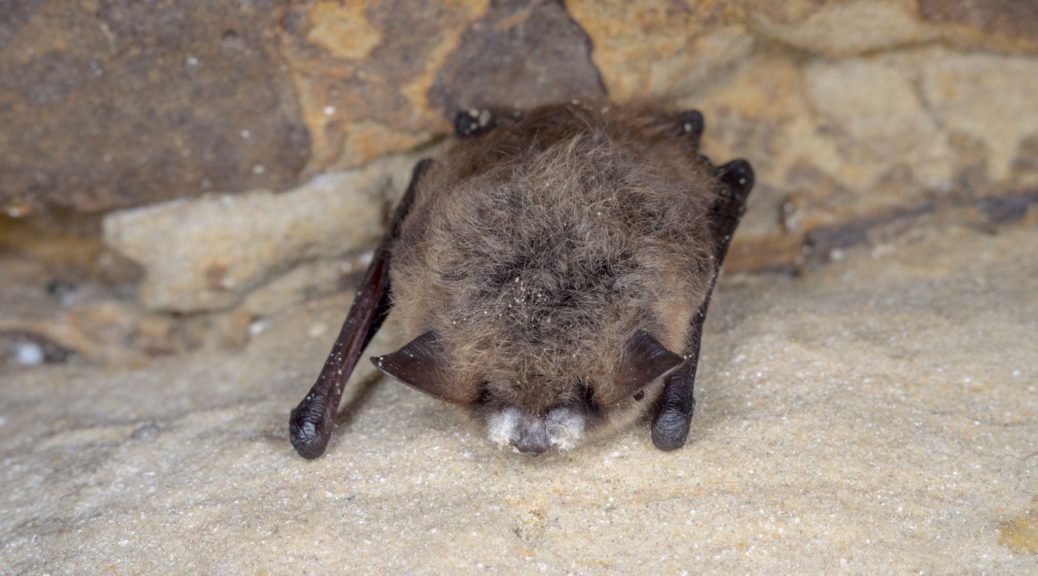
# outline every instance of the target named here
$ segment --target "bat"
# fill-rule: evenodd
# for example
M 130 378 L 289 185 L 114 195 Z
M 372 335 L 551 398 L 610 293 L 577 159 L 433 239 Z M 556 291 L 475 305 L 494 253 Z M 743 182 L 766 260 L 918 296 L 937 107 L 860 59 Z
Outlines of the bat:
M 693 393 L 703 327 L 718 274 L 755 179 L 749 162 L 739 159 L 717 166 L 698 151 L 705 120 L 696 109 L 680 112 L 571 102 L 541 107 L 521 113 L 460 112 L 455 120 L 456 140 L 438 158 L 419 161 L 371 263 L 339 335 L 314 386 L 290 415 L 290 440 L 299 454 L 312 460 L 325 452 L 344 385 L 364 350 L 392 309 L 391 324 L 411 341 L 393 353 L 371 359 L 383 374 L 449 403 L 464 407 L 485 428 L 490 441 L 530 454 L 572 449 L 650 415 L 652 443 L 661 450 L 677 450 L 687 439 L 695 402 Z

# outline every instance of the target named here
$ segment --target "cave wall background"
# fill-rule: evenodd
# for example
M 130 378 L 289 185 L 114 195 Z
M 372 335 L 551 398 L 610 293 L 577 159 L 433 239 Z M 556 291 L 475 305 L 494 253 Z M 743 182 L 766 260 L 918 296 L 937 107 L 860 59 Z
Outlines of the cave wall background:
M 520 107 L 568 99 L 654 100 L 673 107 L 696 107 L 707 115 L 706 153 L 716 160 L 747 157 L 757 169 L 758 184 L 728 263 L 728 270 L 793 272 L 928 226 L 961 223 L 992 228 L 1026 219 L 1038 197 L 1038 8 L 1035 2 L 950 0 L 652 1 L 382 1 L 238 2 L 35 0 L 0 6 L 0 246 L 3 261 L 0 332 L 33 334 L 85 352 L 98 325 L 116 326 L 109 341 L 136 350 L 166 351 L 198 346 L 200 335 L 184 336 L 180 314 L 235 312 L 231 330 L 343 285 L 358 256 L 380 234 L 381 216 L 405 183 L 408 165 L 448 135 L 453 111 L 488 105 Z M 100 345 L 86 356 L 111 359 Z

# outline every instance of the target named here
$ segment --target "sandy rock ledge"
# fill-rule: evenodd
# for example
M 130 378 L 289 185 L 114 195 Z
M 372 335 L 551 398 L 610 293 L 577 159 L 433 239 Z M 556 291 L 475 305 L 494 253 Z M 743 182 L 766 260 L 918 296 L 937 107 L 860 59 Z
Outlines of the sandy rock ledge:
M 707 330 L 691 444 L 672 454 L 655 451 L 643 426 L 572 453 L 533 459 L 498 450 L 444 406 L 391 382 L 351 384 L 337 431 L 324 458 L 309 463 L 296 456 L 286 438 L 287 414 L 314 378 L 348 302 L 342 296 L 311 303 L 279 318 L 241 353 L 202 353 L 157 361 L 145 370 L 127 370 L 57 366 L 16 373 L 0 383 L 0 574 L 136 574 L 347 573 L 377 566 L 387 573 L 840 573 L 1034 573 L 1038 568 L 1034 535 L 1038 489 L 1038 340 L 1038 232 L 1029 224 L 991 235 L 956 228 L 908 246 L 888 246 L 795 279 L 766 276 L 730 276 L 722 282 Z M 394 344 L 381 339 L 375 353 Z

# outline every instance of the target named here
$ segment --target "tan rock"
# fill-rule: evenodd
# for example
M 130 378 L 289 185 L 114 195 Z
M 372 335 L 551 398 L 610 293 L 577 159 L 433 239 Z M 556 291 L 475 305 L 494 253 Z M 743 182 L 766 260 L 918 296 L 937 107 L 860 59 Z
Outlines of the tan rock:
M 382 40 L 381 32 L 367 20 L 363 9 L 366 3 L 352 1 L 347 3 L 327 2 L 318 2 L 311 6 L 309 16 L 313 24 L 308 36 L 309 41 L 323 47 L 339 58 L 355 60 L 365 58 Z
M 283 53 L 300 97 L 303 116 L 312 138 L 311 172 L 359 165 L 386 151 L 400 151 L 414 146 L 414 142 L 429 139 L 434 131 L 446 131 L 448 123 L 424 102 L 424 93 L 432 83 L 435 72 L 449 53 L 456 48 L 464 30 L 486 12 L 487 0 L 471 0 L 447 6 L 431 3 L 416 3 L 401 10 L 390 2 L 367 3 L 326 1 L 293 7 L 282 29 Z M 391 142 L 375 147 L 346 148 L 364 136 L 351 137 L 355 130 L 393 134 Z M 421 87 L 417 90 L 408 88 L 417 82 Z
M 311 172 L 362 164 L 383 151 L 405 149 L 417 141 L 430 138 L 434 131 L 446 129 L 447 123 L 421 101 L 409 96 L 406 88 L 415 82 L 424 82 L 423 93 L 446 54 L 455 48 L 464 29 L 486 11 L 486 0 L 473 0 L 449 8 L 426 3 L 414 9 L 395 10 L 389 2 L 365 4 L 355 3 L 321 2 L 293 7 L 282 29 L 283 53 L 298 92 L 305 122 L 312 139 Z M 346 144 L 357 125 L 370 133 L 375 129 L 385 134 L 406 135 L 405 142 L 396 136 L 395 145 L 387 144 L 376 148 L 346 149 Z M 351 33 L 352 29 L 361 30 L 363 39 L 358 41 Z M 357 58 L 363 53 L 370 57 Z
M 774 2 L 767 0 L 747 0 L 740 3 L 746 13 L 747 25 L 756 33 L 799 49 L 829 58 L 839 58 L 938 41 L 964 49 L 1032 54 L 1038 51 L 1038 5 L 1028 1 L 996 0 L 979 2 L 955 0 L 801 0 L 786 2 Z
M 919 20 L 914 1 L 907 0 L 877 1 L 856 0 L 839 2 L 826 2 L 807 15 L 798 12 L 775 13 L 779 10 L 790 10 L 792 3 L 770 3 L 771 9 L 751 12 L 749 20 L 752 30 L 769 38 L 809 52 L 829 58 L 839 58 L 930 41 L 937 38 L 940 34 L 936 27 L 926 25 Z
M 656 1 L 630 2 L 622 0 L 596 1 L 578 0 L 565 4 L 574 19 L 588 34 L 594 47 L 592 57 L 601 74 L 611 99 L 622 102 L 640 99 L 678 96 L 703 83 L 715 72 L 743 58 L 753 46 L 753 40 L 740 25 L 740 11 L 735 4 Z
M 935 188 L 948 181 L 950 175 L 947 144 L 935 119 L 928 114 L 912 83 L 912 74 L 883 62 L 867 59 L 828 63 L 814 62 L 805 68 L 808 98 L 820 121 L 833 133 L 832 144 L 840 150 L 843 163 L 829 172 L 846 186 L 854 190 L 870 189 L 897 164 L 904 164 L 910 167 L 914 176 L 928 188 Z
M 369 361 L 348 388 L 326 455 L 312 462 L 301 459 L 287 442 L 287 416 L 316 376 L 349 301 L 348 295 L 312 303 L 274 321 L 242 350 L 162 359 L 138 371 L 62 366 L 26 370 L 0 378 L 0 455 L 4 492 L 0 502 L 0 543 L 5 571 L 14 574 L 331 574 L 379 572 L 406 574 L 793 574 L 856 573 L 1034 574 L 1038 568 L 1034 540 L 1038 421 L 1038 342 L 1034 337 L 1038 312 L 1038 232 L 1024 227 L 996 235 L 958 230 L 793 279 L 771 276 L 724 276 L 710 309 L 696 389 L 697 403 L 689 444 L 674 453 L 658 452 L 643 425 L 574 451 L 531 458 L 493 447 L 481 430 L 438 401 L 390 380 L 371 384 Z M 379 337 L 371 353 L 392 350 L 395 342 Z
M 752 160 L 759 180 L 733 248 L 731 266 L 757 269 L 796 261 L 801 243 L 816 229 L 847 226 L 908 214 L 943 197 L 997 195 L 1034 186 L 1038 172 L 1032 168 L 1038 105 L 1029 95 L 1038 90 L 1030 80 L 1038 78 L 1032 58 L 1017 56 L 967 55 L 936 45 L 833 61 L 800 57 L 775 46 L 759 48 L 730 71 L 680 101 L 679 106 L 703 109 L 707 120 L 704 151 L 717 162 L 740 156 Z
M 284 53 L 299 95 L 305 121 L 314 141 L 310 172 L 361 165 L 385 153 L 402 152 L 449 130 L 455 111 L 484 105 L 528 107 L 551 101 L 602 96 L 599 80 L 588 54 L 587 38 L 558 3 L 495 2 L 468 0 L 448 4 L 412 2 L 405 9 L 391 2 L 358 3 L 320 2 L 294 8 L 283 29 Z
M 369 121 L 359 121 L 344 129 L 342 133 L 336 136 L 342 140 L 342 150 L 349 150 L 349 155 L 351 159 L 347 164 L 357 163 L 364 164 L 391 153 L 415 149 L 430 137 L 427 133 L 413 133 L 396 131 L 385 124 Z
M 145 366 L 153 357 L 184 352 L 195 347 L 190 334 L 171 317 L 141 309 L 136 303 L 108 299 L 77 303 L 66 306 L 53 306 L 44 313 L 26 312 L 18 303 L 8 307 L 0 316 L 0 335 L 36 345 L 42 350 L 56 349 L 54 361 L 63 361 L 72 356 L 83 362 L 114 366 Z
M 974 1 L 952 0 L 918 0 L 918 10 L 923 20 L 942 25 L 942 34 L 949 41 L 963 48 L 974 50 L 978 48 L 1015 52 L 1038 53 L 1038 3 L 1026 0 L 994 0 Z
M 1024 139 L 1020 144 L 1017 155 L 1012 167 L 1013 171 L 1012 178 L 1014 182 L 1018 182 L 1023 187 L 1029 187 L 1034 188 L 1038 187 L 1038 135 L 1034 135 Z
M 1038 133 L 1038 61 L 1032 58 L 977 54 L 953 54 L 922 66 L 922 90 L 931 111 L 945 129 L 964 133 L 982 140 L 989 154 L 988 165 L 991 179 L 997 181 L 1008 179 L 1022 142 Z
M 352 257 L 320 258 L 303 262 L 281 274 L 268 278 L 266 282 L 245 296 L 239 308 L 252 316 L 273 316 L 296 305 L 334 293 L 343 288 L 347 276 L 351 274 L 363 274 L 366 269 L 364 262 L 370 262 L 370 250 Z
M 755 237 L 767 237 L 773 240 L 783 232 L 779 227 L 779 207 L 788 191 L 788 186 L 784 186 L 785 174 L 790 165 L 805 155 L 810 155 L 812 162 L 837 162 L 831 147 L 814 145 L 817 139 L 803 92 L 803 74 L 795 61 L 784 54 L 761 52 L 747 58 L 722 79 L 708 84 L 689 97 L 678 102 L 679 107 L 700 109 L 705 114 L 706 130 L 702 141 L 704 151 L 714 162 L 723 162 L 738 157 L 748 158 L 754 167 L 758 183 L 750 199 L 750 209 L 740 226 L 737 243 Z
M 228 308 L 265 280 L 304 260 L 334 257 L 374 242 L 380 236 L 388 198 L 394 198 L 407 184 L 415 157 L 390 157 L 357 171 L 324 175 L 293 191 L 277 194 L 261 190 L 235 196 L 212 196 L 113 213 L 104 220 L 105 244 L 140 264 L 145 272 L 138 298 L 151 309 L 187 312 Z

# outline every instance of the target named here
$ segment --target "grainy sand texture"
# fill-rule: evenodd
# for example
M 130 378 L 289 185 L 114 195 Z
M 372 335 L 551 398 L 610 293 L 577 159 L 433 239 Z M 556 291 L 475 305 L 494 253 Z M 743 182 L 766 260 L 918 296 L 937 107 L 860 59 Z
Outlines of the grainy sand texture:
M 133 371 L 58 365 L 14 372 L 0 380 L 0 574 L 386 574 L 827 573 L 1028 574 L 1038 570 L 1038 231 L 1019 225 L 994 235 L 960 227 L 855 256 L 795 279 L 770 275 L 732 275 L 722 279 L 708 324 L 690 444 L 672 454 L 654 450 L 644 425 L 571 453 L 532 457 L 494 448 L 479 431 L 445 406 L 397 383 L 371 380 L 367 367 L 353 379 L 327 455 L 313 462 L 297 457 L 287 439 L 287 414 L 315 377 L 348 304 L 346 295 L 314 301 L 277 318 L 240 353 L 201 353 L 164 359 Z M 372 351 L 387 350 L 395 343 L 382 336 Z

